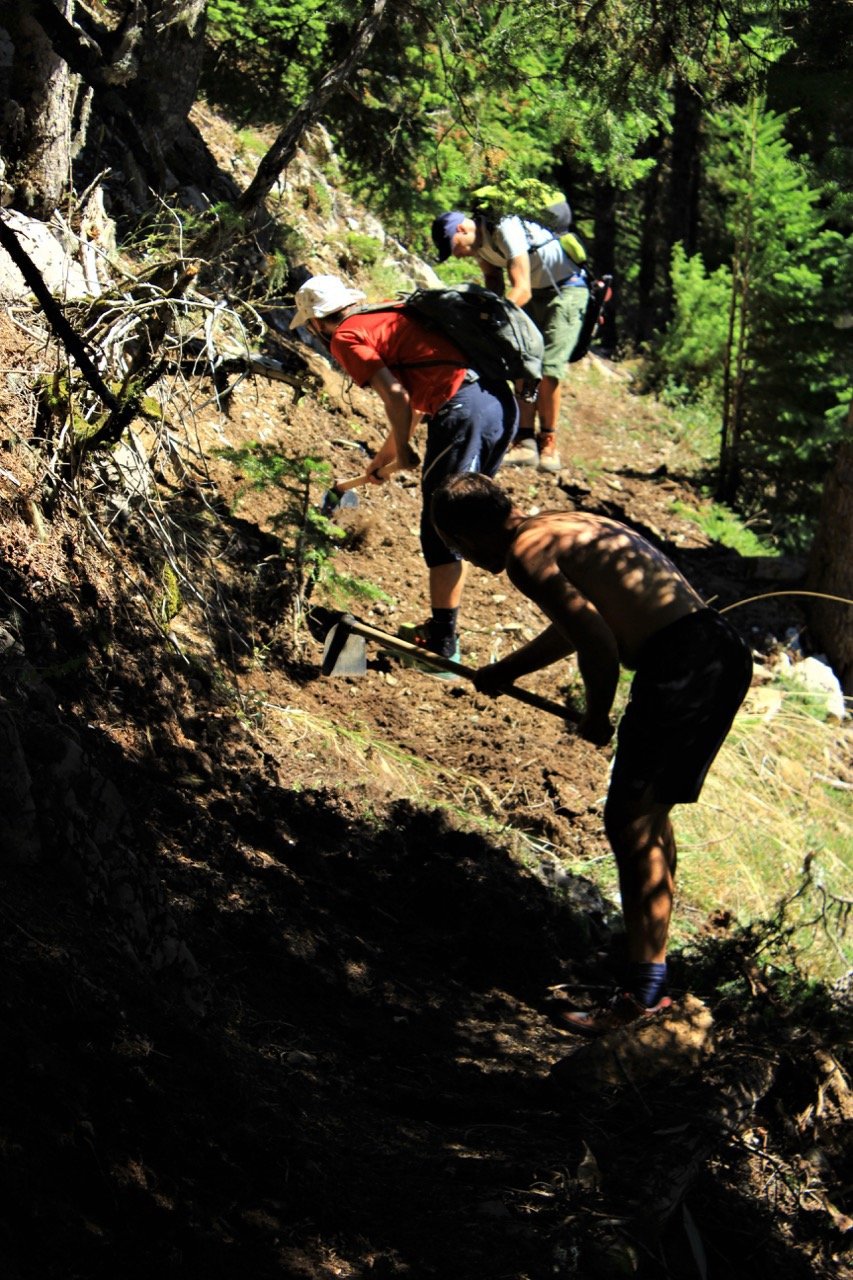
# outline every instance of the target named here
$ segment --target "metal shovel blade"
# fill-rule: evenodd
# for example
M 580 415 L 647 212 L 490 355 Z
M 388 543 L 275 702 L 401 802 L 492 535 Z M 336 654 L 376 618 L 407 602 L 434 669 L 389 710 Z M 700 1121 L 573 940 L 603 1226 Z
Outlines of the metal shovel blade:
M 331 628 L 325 640 L 321 670 L 323 675 L 332 676 L 364 676 L 367 670 L 366 643 L 362 637 L 351 632 L 345 622 L 341 622 Z
M 359 497 L 353 489 L 340 493 L 333 489 L 326 492 L 321 505 L 321 513 L 329 518 L 338 511 L 343 509 L 359 507 Z

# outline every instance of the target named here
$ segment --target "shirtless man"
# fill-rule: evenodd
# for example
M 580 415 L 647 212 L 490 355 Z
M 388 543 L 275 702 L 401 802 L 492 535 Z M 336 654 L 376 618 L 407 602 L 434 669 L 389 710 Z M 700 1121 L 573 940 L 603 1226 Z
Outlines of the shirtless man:
M 443 540 L 476 566 L 496 575 L 505 570 L 511 582 L 539 606 L 551 623 L 544 632 L 500 661 L 480 668 L 474 680 L 478 690 L 489 694 L 576 651 L 587 700 L 578 733 L 593 744 L 604 747 L 613 735 L 611 710 L 621 664 L 635 671 L 630 701 L 622 719 L 604 815 L 605 829 L 617 862 L 628 955 L 626 987 L 605 1007 L 594 1012 L 566 1011 L 557 1019 L 567 1028 L 594 1035 L 648 1016 L 672 1005 L 667 992 L 666 947 L 672 909 L 676 848 L 669 812 L 674 804 L 696 802 L 707 774 L 751 682 L 752 662 L 748 647 L 724 618 L 707 606 L 673 564 L 638 533 L 614 520 L 579 511 L 551 511 L 527 518 L 496 483 L 479 474 L 447 478 L 432 497 L 431 516 Z

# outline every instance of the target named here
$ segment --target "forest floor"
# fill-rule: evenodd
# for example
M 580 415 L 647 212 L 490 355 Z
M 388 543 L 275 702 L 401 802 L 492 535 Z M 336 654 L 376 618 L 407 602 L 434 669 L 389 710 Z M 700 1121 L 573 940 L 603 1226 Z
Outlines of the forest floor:
M 370 656 L 363 678 L 321 676 L 322 640 L 304 627 L 296 642 L 281 628 L 282 580 L 275 578 L 284 489 L 253 486 L 252 456 L 326 459 L 335 475 L 357 474 L 384 433 L 378 402 L 309 357 L 322 389 L 299 398 L 282 383 L 243 380 L 220 412 L 208 381 L 195 379 L 182 418 L 196 450 L 180 484 L 165 458 L 150 509 L 181 534 L 207 610 L 191 598 L 160 627 L 150 606 L 163 571 L 150 521 L 122 512 L 101 541 L 80 508 L 64 501 L 46 525 L 27 502 L 37 480 L 15 440 L 32 435 L 31 404 L 5 379 L 0 582 L 4 603 L 4 687 L 34 785 L 41 855 L 4 864 L 0 1068 L 0 1248 L 10 1280 L 108 1277 L 435 1277 L 444 1280 L 727 1276 L 727 1280 L 850 1276 L 851 1156 L 842 1138 L 853 1104 L 838 1058 L 845 1033 L 840 1007 L 760 968 L 752 939 L 722 915 L 697 923 L 698 945 L 675 954 L 676 1017 L 589 1046 L 558 1030 L 550 1017 L 552 986 L 566 984 L 584 1000 L 609 990 L 619 969 L 618 910 L 582 870 L 609 857 L 600 818 L 610 752 L 582 742 L 557 718 Z M 695 458 L 654 400 L 634 393 L 627 366 L 591 357 L 569 375 L 561 425 L 562 475 L 505 471 L 501 481 L 527 509 L 574 502 L 629 523 L 660 543 L 707 598 L 723 605 L 767 589 L 761 566 L 708 541 L 684 512 L 701 503 Z M 361 491 L 360 507 L 339 517 L 346 539 L 331 563 L 386 593 L 351 610 L 384 630 L 427 616 L 415 477 Z M 476 666 L 540 627 L 534 610 L 503 581 L 472 570 L 462 609 L 462 661 Z M 802 618 L 787 600 L 743 608 L 731 616 L 759 654 Z M 44 348 L 17 325 L 0 320 L 4 370 L 34 368 Z M 572 696 L 577 682 L 549 671 L 527 682 L 546 697 Z

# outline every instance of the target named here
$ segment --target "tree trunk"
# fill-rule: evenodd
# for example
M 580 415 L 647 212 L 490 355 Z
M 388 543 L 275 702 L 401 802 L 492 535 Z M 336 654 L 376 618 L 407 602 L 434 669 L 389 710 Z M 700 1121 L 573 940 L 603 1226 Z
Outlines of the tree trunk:
M 660 205 L 661 187 L 661 163 L 663 151 L 663 142 L 659 133 L 649 142 L 649 153 L 655 157 L 655 166 L 646 178 L 643 187 L 643 205 L 641 217 L 641 235 L 639 247 L 639 263 L 637 284 L 638 296 L 638 309 L 635 331 L 635 340 L 638 346 L 651 339 L 658 322 L 658 313 L 656 308 L 657 290 L 661 260 L 662 234 Z M 664 265 L 664 272 L 668 280 L 669 266 L 668 260 Z
M 390 14 L 392 6 L 385 0 L 368 0 L 346 55 L 324 75 L 278 135 L 272 146 L 262 159 L 253 180 L 238 202 L 238 209 L 250 219 L 257 214 L 280 174 L 292 158 L 305 129 L 317 120 L 330 97 L 342 88 L 362 61 L 368 49 Z M 397 19 L 401 19 L 400 8 L 398 4 Z
M 133 51 L 133 74 L 124 83 L 126 100 L 131 109 L 152 154 L 163 157 L 166 164 L 170 163 L 170 151 L 182 141 L 190 110 L 196 99 L 204 50 L 204 35 L 207 0 L 147 0 Z
M 693 256 L 697 251 L 698 205 L 700 184 L 701 148 L 700 126 L 702 103 L 696 91 L 679 77 L 675 85 L 673 99 L 674 104 L 671 152 L 668 241 L 669 245 L 668 261 L 674 244 L 681 243 L 687 256 Z
M 617 223 L 616 214 L 616 190 L 612 184 L 603 182 L 594 186 L 593 197 L 595 234 L 593 243 L 592 262 L 595 275 L 607 273 L 614 277 L 614 299 L 605 308 L 603 324 L 596 338 L 596 345 L 611 353 L 616 350 L 618 339 L 616 320 L 619 282 L 615 272 Z
M 14 48 L 8 97 L 0 123 L 0 145 L 7 159 L 6 183 L 11 189 L 14 206 L 36 217 L 48 218 L 57 207 L 69 182 L 72 152 L 72 121 L 77 82 L 65 61 L 55 53 L 49 38 L 35 17 L 30 0 L 19 0 L 4 19 Z M 54 0 L 54 6 L 69 22 L 72 16 L 73 0 Z
M 853 600 L 853 438 L 847 438 L 840 447 L 833 470 L 829 474 L 825 484 L 819 521 L 809 565 L 808 586 L 810 590 Z M 809 607 L 810 627 L 816 645 L 826 653 L 847 696 L 853 695 L 853 605 L 838 601 L 812 600 Z M 848 418 L 848 426 L 853 436 L 853 403 Z

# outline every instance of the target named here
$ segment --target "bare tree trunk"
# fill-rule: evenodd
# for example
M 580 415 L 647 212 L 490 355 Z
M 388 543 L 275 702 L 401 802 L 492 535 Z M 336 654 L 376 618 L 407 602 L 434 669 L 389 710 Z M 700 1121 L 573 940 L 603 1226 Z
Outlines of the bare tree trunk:
M 263 157 L 253 180 L 238 202 L 239 210 L 250 217 L 257 212 L 283 169 L 292 158 L 305 129 L 317 119 L 329 98 L 343 86 L 352 72 L 358 65 L 386 19 L 386 13 L 391 7 L 387 0 L 371 0 L 354 35 L 350 49 L 344 58 L 326 74 L 303 102 L 279 134 L 269 151 Z
M 840 447 L 833 470 L 829 474 L 825 484 L 818 527 L 810 558 L 808 585 L 810 590 L 853 600 L 853 403 L 848 416 L 848 425 L 851 435 Z M 838 601 L 812 600 L 809 611 L 811 631 L 818 646 L 825 651 L 840 681 L 845 694 L 853 696 L 853 606 Z
M 188 115 L 196 98 L 204 50 L 204 35 L 207 0 L 146 0 L 133 52 L 131 76 L 124 81 L 126 100 L 153 155 L 165 157 L 164 164 L 168 166 L 172 147 L 179 143 L 186 128 Z
M 0 142 L 8 162 L 6 181 L 12 189 L 15 206 L 35 216 L 47 217 L 56 209 L 69 182 L 72 145 L 72 120 L 77 81 L 67 64 L 55 51 L 41 24 L 36 20 L 30 0 L 17 0 L 4 20 L 14 48 L 8 100 L 4 105 L 0 133 Z M 74 0 L 53 0 L 53 5 L 67 20 L 71 19 Z
M 718 478 L 715 496 L 719 502 L 731 503 L 735 499 L 740 482 L 743 415 L 746 384 L 746 363 L 750 317 L 750 293 L 754 246 L 754 216 L 757 121 L 753 105 L 753 125 L 749 163 L 749 189 L 743 212 L 743 221 L 733 252 L 731 298 L 723 383 L 723 411 Z
M 639 249 L 639 266 L 637 283 L 638 295 L 638 308 L 634 335 L 635 341 L 638 346 L 652 338 L 657 322 L 656 299 L 662 244 L 661 202 L 662 193 L 661 162 L 663 151 L 663 140 L 658 132 L 648 143 L 648 154 L 654 157 L 655 165 L 644 181 L 641 221 L 642 228 Z

